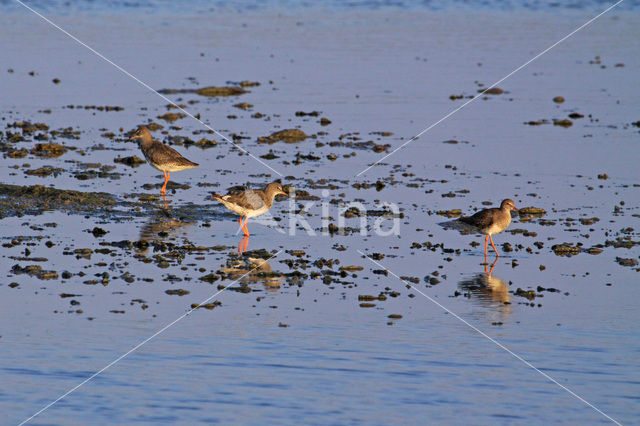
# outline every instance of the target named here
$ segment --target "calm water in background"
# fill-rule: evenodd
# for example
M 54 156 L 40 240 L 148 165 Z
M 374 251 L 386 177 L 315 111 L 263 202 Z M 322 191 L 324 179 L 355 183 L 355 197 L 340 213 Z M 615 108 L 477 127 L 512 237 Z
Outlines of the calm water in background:
M 199 309 L 36 418 L 41 424 L 217 421 L 251 423 L 375 423 L 433 421 L 453 423 L 604 423 L 608 420 L 392 276 L 373 273 L 380 268 L 358 253 L 385 253 L 381 264 L 397 275 L 420 278 L 419 289 L 622 423 L 635 423 L 639 413 L 638 272 L 615 262 L 616 257 L 638 259 L 640 250 L 608 247 L 599 255 L 556 256 L 550 246 L 564 242 L 592 246 L 625 234 L 638 241 L 638 191 L 638 119 L 638 42 L 640 35 L 637 2 L 627 2 L 500 85 L 507 93 L 473 103 L 359 178 L 353 175 L 384 154 L 346 148 L 318 149 L 314 143 L 261 145 L 255 139 L 296 125 L 325 144 L 356 131 L 366 140 L 383 130 L 394 134 L 381 141 L 396 147 L 463 103 L 449 95 L 471 95 L 504 76 L 606 7 L 606 2 L 583 2 L 564 9 L 537 2 L 500 5 L 460 1 L 444 9 L 431 3 L 326 3 L 322 6 L 256 2 L 241 8 L 230 2 L 179 8 L 168 2 L 102 3 L 29 2 L 64 28 L 154 88 L 189 88 L 245 80 L 262 83 L 239 98 L 203 99 L 191 94 L 171 96 L 224 135 L 243 134 L 242 146 L 258 157 L 272 150 L 281 158 L 266 162 L 289 179 L 284 181 L 325 199 L 360 199 L 370 210 L 389 200 L 404 212 L 399 236 L 310 236 L 299 228 L 294 237 L 251 222 L 250 248 L 282 251 L 268 262 L 275 271 L 290 272 L 282 260 L 295 258 L 290 250 L 304 250 L 311 262 L 321 257 L 363 267 L 349 285 L 323 283 L 320 278 L 274 288 L 258 280 L 250 294 L 226 291 L 216 297 L 224 305 L 209 312 Z M 178 148 L 202 166 L 171 178 L 192 186 L 171 196 L 171 209 L 194 209 L 194 222 L 169 231 L 168 242 L 228 246 L 221 252 L 187 256 L 181 264 L 162 269 L 123 251 L 116 256 L 93 254 L 91 260 L 62 255 L 63 248 L 101 248 L 100 241 L 137 240 L 143 228 L 159 220 L 148 210 L 122 212 L 123 219 L 57 212 L 0 219 L 3 244 L 20 235 L 45 237 L 56 244 L 51 250 L 39 242 L 29 247 L 32 257 L 47 257 L 44 268 L 86 273 L 83 278 L 45 281 L 9 272 L 26 246 L 3 247 L 0 307 L 2 311 L 0 408 L 9 425 L 23 420 L 217 291 L 197 278 L 224 266 L 237 245 L 236 222 L 207 198 L 209 191 L 246 183 L 258 185 L 277 176 L 218 138 L 218 147 L 206 150 Z M 17 184 L 53 184 L 56 188 L 111 192 L 120 199 L 160 180 L 156 171 L 145 165 L 133 170 L 117 164 L 121 179 L 77 180 L 73 174 L 82 162 L 112 164 L 115 157 L 138 154 L 137 146 L 101 137 L 106 130 L 118 134 L 166 112 L 166 102 L 12 2 L 2 2 L 0 72 L 13 68 L 0 81 L 2 124 L 26 120 L 82 130 L 81 140 L 62 142 L 80 148 L 56 159 L 3 159 L 2 182 Z M 456 208 L 469 212 L 484 201 L 497 202 L 509 195 L 519 206 L 542 206 L 555 226 L 515 220 L 512 227 L 538 233 L 536 238 L 504 233 L 493 240 L 526 247 L 543 240 L 542 250 L 509 252 L 498 260 L 490 284 L 498 289 L 455 297 L 483 275 L 480 237 L 462 236 L 437 225 L 446 219 L 431 212 Z M 536 305 L 501 290 L 540 286 L 560 289 L 535 300 Z M 531 120 L 564 118 L 573 111 L 586 115 L 569 128 L 523 125 Z M 387 288 L 401 293 L 371 308 L 359 308 L 358 295 L 379 293 Z M 49 180 L 21 173 L 25 163 L 66 169 Z M 68 105 L 121 105 L 125 111 L 107 113 L 64 108 Z M 333 124 L 322 128 L 315 119 L 294 116 L 299 111 L 320 110 Z M 204 127 L 185 117 L 169 132 L 188 134 Z M 78 294 L 83 314 L 69 314 L 69 299 L 58 297 L 62 292 Z M 382 191 L 354 189 L 353 183 L 381 180 L 388 182 Z M 462 251 L 457 254 L 414 247 L 425 240 Z M 311 226 L 317 231 L 321 225 L 321 201 L 309 207 Z M 309 182 L 326 177 L 334 186 L 326 197 Z M 113 278 L 108 286 L 83 284 L 106 270 Z M 294 165 L 295 153 L 320 155 L 320 160 Z M 281 202 L 273 210 L 287 225 L 289 203 Z M 599 217 L 595 226 L 570 225 L 571 219 Z M 436 271 L 441 283 L 427 289 L 422 278 Z M 96 225 L 110 232 L 101 240 L 86 232 Z M 116 277 L 126 270 L 138 277 L 131 285 Z M 165 289 L 189 289 L 187 297 L 168 296 Z M 231 106 L 240 101 L 255 105 L 248 113 Z M 142 311 L 133 299 L 144 299 L 150 307 Z M 567 98 L 563 105 L 551 102 L 554 95 Z M 388 326 L 390 313 L 404 316 Z M 268 119 L 250 118 L 258 110 Z M 451 139 L 469 143 L 442 144 Z

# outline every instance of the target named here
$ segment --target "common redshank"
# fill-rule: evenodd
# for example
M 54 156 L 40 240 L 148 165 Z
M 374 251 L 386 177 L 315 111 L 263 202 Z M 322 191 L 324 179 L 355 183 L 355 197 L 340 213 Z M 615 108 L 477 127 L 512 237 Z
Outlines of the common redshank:
M 458 220 L 473 227 L 478 231 L 486 235 L 484 253 L 486 259 L 489 239 L 497 257 L 499 255 L 492 239 L 492 235 L 503 231 L 511 224 L 511 210 L 518 210 L 511 199 L 504 199 L 501 204 L 500 208 L 496 208 L 484 209 L 469 217 L 463 217 Z
M 221 195 L 213 193 L 212 198 L 222 203 L 227 209 L 240 215 L 239 222 L 245 236 L 250 236 L 247 226 L 247 222 L 249 218 L 258 216 L 264 214 L 271 208 L 274 199 L 276 195 L 288 195 L 283 189 L 280 183 L 274 182 L 268 185 L 264 190 L 247 190 L 231 195 Z M 243 223 L 243 216 L 245 219 Z
M 143 125 L 139 127 L 135 133 L 128 140 L 133 140 L 138 139 L 140 148 L 145 158 L 150 165 L 158 170 L 163 171 L 164 175 L 164 184 L 161 189 L 161 194 L 165 195 L 166 191 L 166 187 L 170 177 L 170 172 L 174 172 L 193 168 L 198 166 L 199 164 L 186 159 L 182 155 L 172 148 L 158 141 L 154 141 L 147 127 Z

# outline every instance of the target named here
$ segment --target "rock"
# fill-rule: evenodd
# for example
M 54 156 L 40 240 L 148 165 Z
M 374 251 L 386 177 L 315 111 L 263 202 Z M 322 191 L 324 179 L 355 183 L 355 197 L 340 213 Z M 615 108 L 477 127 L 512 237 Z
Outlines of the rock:
M 522 214 L 538 216 L 542 216 L 546 214 L 546 210 L 539 208 L 531 206 L 529 207 L 524 207 L 519 209 L 519 213 Z
M 244 110 L 248 110 L 252 108 L 253 106 L 254 105 L 250 104 L 244 102 L 242 103 L 238 103 L 233 105 L 233 107 Z
M 560 120 L 554 119 L 553 121 L 553 125 L 567 128 L 572 126 L 573 124 L 573 122 L 572 121 L 568 119 L 564 119 Z
M 165 89 L 159 90 L 159 93 L 164 94 L 174 94 L 195 93 L 199 95 L 208 97 L 227 96 L 234 96 L 243 94 L 248 92 L 241 87 L 235 86 L 227 86 L 223 87 L 209 86 L 204 88 L 196 89 Z M 248 82 L 247 83 L 246 87 L 250 87 L 252 85 L 257 85 L 252 83 Z M 243 86 L 242 82 L 240 86 Z
M 258 142 L 263 143 L 267 143 L 272 144 L 276 142 L 283 141 L 287 143 L 294 143 L 299 142 L 305 140 L 308 136 L 302 131 L 298 129 L 286 129 L 276 132 L 272 133 L 270 136 L 258 138 Z
M 616 257 L 616 262 L 622 266 L 633 267 L 637 266 L 639 262 L 635 259 L 631 258 L 626 258 Z
M 492 87 L 490 88 L 485 90 L 481 89 L 477 91 L 480 93 L 491 95 L 500 95 L 504 93 L 503 89 L 496 87 Z
M 573 245 L 569 243 L 563 243 L 565 244 L 561 244 L 555 245 L 551 247 L 555 254 L 559 256 L 569 256 L 578 254 L 581 252 L 581 248 Z
M 237 96 L 248 92 L 240 87 L 232 86 L 220 87 L 211 86 L 199 89 L 194 92 L 199 95 L 208 97 L 227 96 Z
M 142 159 L 137 156 L 133 155 L 135 156 L 123 157 L 119 157 L 114 159 L 114 162 L 124 164 L 131 167 L 136 167 L 146 162 Z
M 160 119 L 164 120 L 168 122 L 173 122 L 183 118 L 186 117 L 186 114 L 180 113 L 166 113 L 163 115 L 157 116 L 158 119 Z
M 526 291 L 520 288 L 517 288 L 516 292 L 513 294 L 517 296 L 523 297 L 529 300 L 532 300 L 536 298 L 536 294 L 534 290 L 530 290 Z
M 450 210 L 441 210 L 436 212 L 436 214 L 450 218 L 458 217 L 462 215 L 462 213 L 461 209 L 452 209 Z
M 53 158 L 58 157 L 64 154 L 68 149 L 62 145 L 55 143 L 45 143 L 43 144 L 38 144 L 29 152 L 32 154 L 39 157 L 46 158 Z
M 175 295 L 182 296 L 186 295 L 190 293 L 188 290 L 180 289 L 170 289 L 165 291 L 165 293 L 169 295 Z

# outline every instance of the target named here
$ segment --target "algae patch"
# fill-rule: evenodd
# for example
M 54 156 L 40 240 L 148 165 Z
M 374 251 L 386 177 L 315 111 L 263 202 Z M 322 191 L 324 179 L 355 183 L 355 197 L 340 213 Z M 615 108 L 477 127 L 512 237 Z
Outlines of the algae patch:
M 39 214 L 44 211 L 62 209 L 76 211 L 94 211 L 110 207 L 116 204 L 114 197 L 108 193 L 85 192 L 52 188 L 40 185 L 26 186 L 0 184 L 0 218 L 11 216 L 19 216 L 25 214 Z

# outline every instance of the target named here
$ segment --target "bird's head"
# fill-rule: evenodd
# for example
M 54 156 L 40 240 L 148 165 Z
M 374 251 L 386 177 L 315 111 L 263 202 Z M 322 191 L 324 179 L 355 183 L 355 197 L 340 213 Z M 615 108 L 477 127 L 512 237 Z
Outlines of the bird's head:
M 147 127 L 145 126 L 140 126 L 133 134 L 128 140 L 130 140 L 129 141 L 138 139 L 142 140 L 151 139 L 151 135 Z
M 506 209 L 508 211 L 513 210 L 518 211 L 518 210 L 515 206 L 515 204 L 513 200 L 509 199 L 504 199 L 501 204 L 501 209 L 504 210 Z
M 282 186 L 279 182 L 273 182 L 267 186 L 266 191 L 267 194 L 271 194 L 274 198 L 277 195 L 283 195 L 288 196 L 288 193 L 285 192 Z

